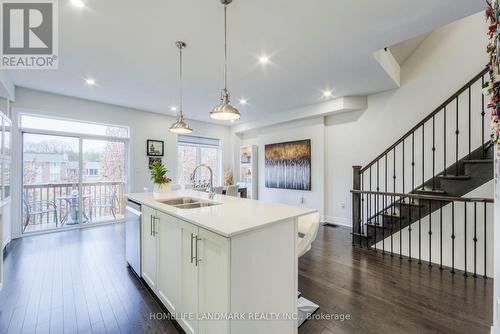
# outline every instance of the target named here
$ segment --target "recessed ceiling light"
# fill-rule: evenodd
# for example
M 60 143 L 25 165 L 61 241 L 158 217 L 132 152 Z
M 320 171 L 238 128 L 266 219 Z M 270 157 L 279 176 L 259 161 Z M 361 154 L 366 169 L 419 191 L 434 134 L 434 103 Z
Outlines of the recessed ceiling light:
M 323 91 L 323 97 L 331 97 L 332 95 L 332 91 L 330 90 L 325 90 L 327 91 Z
M 88 78 L 84 79 L 85 83 L 89 86 L 95 86 L 96 84 L 96 80 L 91 78 Z
M 170 110 L 174 112 L 177 111 L 177 107 L 176 106 L 172 106 L 171 108 L 170 106 Z
M 72 5 L 78 8 L 83 8 L 85 7 L 85 3 L 81 0 L 71 0 Z
M 270 58 L 266 56 L 263 56 L 259 57 L 259 63 L 264 64 L 268 64 L 270 62 Z
M 243 98 L 239 100 L 239 104 L 242 105 L 247 105 L 248 103 L 249 102 L 245 99 Z

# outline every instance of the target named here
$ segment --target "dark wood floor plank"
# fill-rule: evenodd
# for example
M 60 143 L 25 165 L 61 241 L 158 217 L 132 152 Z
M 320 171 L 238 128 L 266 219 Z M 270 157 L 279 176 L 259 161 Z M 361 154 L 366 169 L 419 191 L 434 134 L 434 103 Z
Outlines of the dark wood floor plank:
M 180 332 L 170 321 L 150 319 L 150 314 L 164 311 L 149 291 L 125 265 L 123 223 L 78 231 L 69 231 L 15 240 L 8 247 L 5 262 L 5 285 L 0 294 L 0 333 L 64 333 L 79 334 L 150 333 L 175 334 Z M 379 253 L 375 254 L 352 246 L 348 228 L 321 227 L 311 250 L 299 260 L 299 288 L 304 296 L 320 305 L 318 314 L 350 314 L 351 320 L 309 320 L 299 330 L 299 334 L 366 333 L 488 333 L 492 315 L 492 294 L 493 280 L 465 278 L 422 265 Z

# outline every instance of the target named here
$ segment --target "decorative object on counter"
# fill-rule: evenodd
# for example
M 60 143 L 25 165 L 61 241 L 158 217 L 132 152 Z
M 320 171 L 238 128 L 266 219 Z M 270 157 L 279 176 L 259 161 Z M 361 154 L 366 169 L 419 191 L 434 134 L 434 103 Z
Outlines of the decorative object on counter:
M 488 65 L 490 77 L 490 81 L 484 84 L 483 89 L 484 95 L 490 96 L 490 102 L 487 107 L 491 110 L 492 115 L 491 122 L 491 141 L 500 148 L 500 51 L 500 34 L 498 25 L 500 17 L 500 7 L 499 0 L 492 0 L 487 3 L 486 16 L 489 24 L 488 33 L 490 42 L 487 47 L 487 51 L 489 58 L 489 63 Z
M 227 5 L 230 4 L 233 0 L 221 0 L 221 2 L 224 6 L 224 88 L 221 93 L 221 100 L 219 104 L 210 112 L 210 117 L 214 119 L 231 121 L 232 120 L 238 120 L 241 116 L 239 112 L 235 107 L 230 104 L 230 96 L 229 92 L 227 88 Z
M 147 142 L 147 156 L 151 156 L 162 157 L 164 156 L 164 142 L 162 141 L 156 140 L 152 140 L 148 139 Z
M 170 132 L 180 134 L 185 134 L 190 133 L 193 131 L 185 120 L 183 114 L 183 83 L 182 50 L 187 46 L 185 42 L 181 41 L 177 41 L 175 44 L 179 51 L 179 78 L 180 84 L 179 101 L 180 99 L 179 111 L 176 123 L 172 124 L 169 130 Z
M 148 164 L 150 171 L 152 168 L 152 164 L 156 162 L 160 163 L 161 165 L 162 163 L 162 158 L 160 157 L 150 157 L 148 158 L 149 160 L 149 164 Z
M 225 167 L 224 170 L 224 185 L 227 186 L 232 185 L 233 183 L 233 172 L 231 168 L 229 167 Z
M 156 161 L 151 164 L 151 172 L 150 177 L 154 184 L 154 188 L 153 193 L 165 193 L 170 191 L 172 180 L 166 176 L 168 171 L 166 167 L 161 163 Z
M 298 190 L 311 190 L 311 140 L 301 140 L 299 141 L 271 144 L 265 146 L 265 186 L 268 188 L 291 189 Z

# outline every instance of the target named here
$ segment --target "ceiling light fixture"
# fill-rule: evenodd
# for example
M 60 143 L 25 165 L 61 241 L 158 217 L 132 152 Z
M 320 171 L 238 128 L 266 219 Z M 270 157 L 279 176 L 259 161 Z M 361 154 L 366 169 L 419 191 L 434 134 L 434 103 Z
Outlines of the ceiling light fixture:
M 173 124 L 171 126 L 169 130 L 170 132 L 180 134 L 185 134 L 190 133 L 193 131 L 184 119 L 183 112 L 183 88 L 182 83 L 183 83 L 182 60 L 182 50 L 188 45 L 181 41 L 177 41 L 175 44 L 179 51 L 179 70 L 180 92 L 180 97 L 179 112 L 177 117 L 177 121 Z
M 245 99 L 243 98 L 239 100 L 239 104 L 242 105 L 247 105 L 248 101 Z
M 177 107 L 176 106 L 172 106 L 171 108 L 170 106 L 170 110 L 174 112 L 177 111 Z
M 81 0 L 71 0 L 72 5 L 78 8 L 83 8 L 85 7 L 85 3 Z
M 270 62 L 270 58 L 266 56 L 262 56 L 258 58 L 259 62 L 259 63 L 264 64 L 264 65 L 269 63 Z
M 96 86 L 96 84 L 97 84 L 95 79 L 90 78 L 86 78 L 85 80 L 84 78 L 85 83 L 89 86 Z
M 325 90 L 327 91 L 323 91 L 323 97 L 327 98 L 332 96 L 332 91 L 330 90 Z
M 230 104 L 230 96 L 229 92 L 227 88 L 227 5 L 233 1 L 231 0 L 221 0 L 221 2 L 224 6 L 224 88 L 221 93 L 221 100 L 219 104 L 210 112 L 210 117 L 217 120 L 238 120 L 241 116 L 239 112 L 235 107 Z

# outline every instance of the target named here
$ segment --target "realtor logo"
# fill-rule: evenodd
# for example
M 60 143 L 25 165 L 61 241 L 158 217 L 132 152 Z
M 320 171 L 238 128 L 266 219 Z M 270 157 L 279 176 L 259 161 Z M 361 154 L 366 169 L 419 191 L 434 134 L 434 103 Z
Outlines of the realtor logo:
M 1 36 L 1 57 L 0 68 L 5 69 L 57 69 L 58 65 L 57 6 L 57 0 L 36 0 L 26 1 L 0 0 L 1 6 L 2 31 Z

